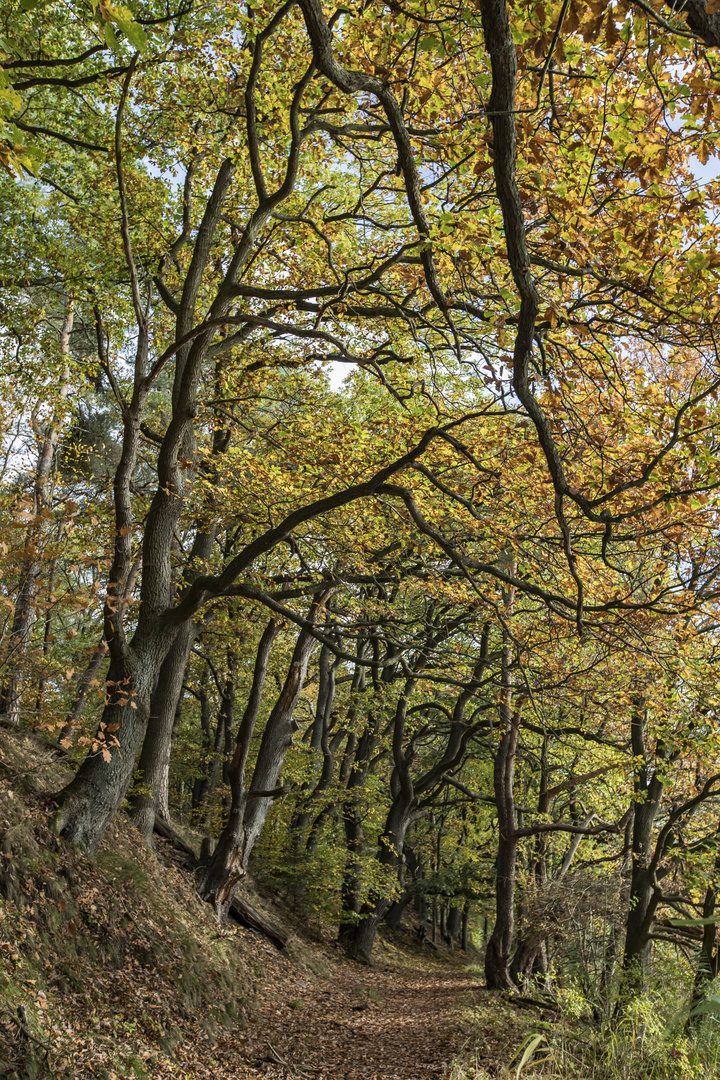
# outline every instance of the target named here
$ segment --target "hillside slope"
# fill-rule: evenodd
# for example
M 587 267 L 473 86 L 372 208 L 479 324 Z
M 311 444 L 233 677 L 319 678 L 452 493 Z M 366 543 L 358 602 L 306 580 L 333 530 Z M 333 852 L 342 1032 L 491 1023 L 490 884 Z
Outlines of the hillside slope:
M 259 935 L 236 926 L 224 930 L 195 892 L 192 874 L 169 843 L 159 839 L 156 853 L 145 848 L 123 814 L 109 829 L 95 857 L 88 858 L 54 834 L 48 824 L 52 804 L 47 793 L 59 788 L 65 779 L 55 751 L 35 737 L 0 730 L 0 1076 L 46 1078 L 225 1078 L 312 1076 L 334 1080 L 405 1080 L 441 1076 L 462 1041 L 454 1010 L 471 983 L 461 963 L 428 958 L 411 966 L 388 944 L 377 968 L 367 969 L 346 961 L 331 945 L 309 941 L 279 908 L 268 912 L 289 936 L 288 948 L 280 952 Z

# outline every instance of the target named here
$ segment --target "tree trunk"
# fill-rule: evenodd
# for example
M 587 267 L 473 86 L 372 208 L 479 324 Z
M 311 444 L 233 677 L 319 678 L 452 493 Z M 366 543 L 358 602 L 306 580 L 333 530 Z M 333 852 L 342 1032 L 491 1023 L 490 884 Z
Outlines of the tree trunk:
M 631 849 L 632 867 L 622 966 L 623 970 L 616 1011 L 622 1012 L 630 1000 L 642 992 L 647 967 L 652 951 L 651 930 L 659 898 L 650 866 L 652 850 L 653 829 L 660 807 L 664 786 L 657 767 L 650 767 L 645 744 L 646 707 L 644 700 L 638 698 L 634 705 L 631 721 L 631 743 L 634 757 L 639 764 L 634 783 L 635 799 Z M 656 750 L 656 762 L 664 756 L 660 744 Z
M 60 745 L 67 747 L 71 745 L 74 739 L 77 726 L 80 720 L 88 697 L 108 653 L 108 642 L 104 636 L 94 650 L 90 660 L 77 682 L 74 697 L 59 738 Z M 136 586 L 137 580 L 141 567 L 141 558 L 136 558 L 131 566 L 125 586 L 122 597 L 118 604 L 119 614 L 128 603 Z
M 172 736 L 178 704 L 182 693 L 184 677 L 188 659 L 196 634 L 194 622 L 189 622 L 180 631 L 172 648 L 163 662 L 150 706 L 150 716 L 138 766 L 138 792 L 131 797 L 131 819 L 138 830 L 150 844 L 156 816 L 169 821 L 168 790 L 167 778 L 169 770 Z
M 203 795 L 203 800 L 197 811 L 199 817 L 202 811 L 202 827 L 207 835 L 211 835 L 211 828 L 213 809 L 213 798 L 221 770 L 223 752 L 225 741 L 225 727 L 226 723 L 225 700 L 222 700 L 216 716 L 214 740 Z
M 406 908 L 412 899 L 412 894 L 408 889 L 402 895 L 401 899 L 392 903 L 385 917 L 385 924 L 392 930 L 397 930 L 400 926 L 402 921 L 402 917 Z
M 488 989 L 515 989 L 509 970 L 509 966 L 512 953 L 514 930 L 514 884 L 518 844 L 515 838 L 500 834 L 499 847 L 496 865 L 496 918 L 494 927 L 487 944 L 485 960 L 485 972 Z
M 372 953 L 381 916 L 377 913 L 373 913 L 366 916 L 355 925 L 352 933 L 343 943 L 347 955 L 352 959 L 369 966 L 372 962 Z
M 109 701 L 103 712 L 103 727 L 99 731 L 95 746 L 85 759 L 73 780 L 57 797 L 58 809 L 54 824 L 59 834 L 91 853 L 95 850 L 104 830 L 115 815 L 127 791 L 145 732 L 149 711 L 150 691 L 160 664 L 158 660 L 146 662 L 142 669 L 132 664 L 133 657 L 130 653 L 128 665 L 113 660 L 108 675 L 108 686 L 115 688 L 114 700 Z M 130 686 L 137 688 L 131 699 L 116 688 Z M 107 740 L 102 738 L 104 732 L 111 733 Z M 115 736 L 117 740 L 116 746 L 109 740 Z
M 522 934 L 516 946 L 510 965 L 510 976 L 514 983 L 526 992 L 530 991 L 533 981 L 539 981 L 546 992 L 550 990 L 548 957 L 547 952 L 547 933 L 544 927 L 528 924 L 527 908 L 532 914 L 532 901 L 540 896 L 547 887 L 547 834 L 540 833 L 536 836 L 528 868 L 528 894 Z M 541 751 L 540 788 L 538 798 L 538 815 L 547 815 L 550 811 L 550 794 L 548 788 L 548 755 L 549 739 L 545 731 Z M 571 841 L 569 853 L 564 859 L 557 880 L 566 875 L 583 834 L 577 834 Z M 589 825 L 592 815 L 582 824 Z
M 95 648 L 92 656 L 76 685 L 74 698 L 59 737 L 59 744 L 66 748 L 71 746 L 74 740 L 77 726 L 82 715 L 87 698 L 107 655 L 108 649 L 106 640 L 103 638 Z
M 694 1025 L 701 1016 L 697 1011 L 693 1011 L 704 1000 L 709 984 L 720 974 L 720 950 L 716 947 L 717 921 L 713 921 L 717 911 L 717 891 L 713 880 L 706 889 L 703 906 L 702 917 L 704 923 L 702 940 L 697 959 L 697 971 L 695 977 L 687 1025 Z M 714 880 L 720 870 L 720 854 L 717 854 L 713 871 Z
M 395 793 L 379 843 L 378 860 L 381 866 L 392 867 L 397 873 L 401 865 L 405 838 L 415 800 L 415 793 L 409 769 L 410 761 L 403 746 L 409 698 L 415 684 L 415 679 L 408 679 L 397 704 L 393 724 L 393 754 L 394 766 L 391 781 L 391 789 Z M 369 963 L 378 925 L 393 903 L 390 898 L 381 896 L 364 903 L 360 909 L 359 919 L 341 918 L 340 939 L 350 957 Z
M 488 989 L 514 989 L 509 969 L 512 952 L 514 931 L 514 890 L 518 844 L 514 795 L 514 766 L 519 734 L 521 709 L 512 710 L 511 650 L 509 633 L 504 629 L 501 663 L 501 690 L 500 713 L 503 732 L 494 763 L 494 787 L 498 819 L 498 851 L 496 865 L 496 918 L 494 927 L 487 944 L 485 958 L 485 974 Z M 511 614 L 511 598 L 505 605 Z
M 316 815 L 315 808 L 323 793 L 330 787 L 335 765 L 335 753 L 339 745 L 337 737 L 333 741 L 332 750 L 329 738 L 330 718 L 335 696 L 335 669 L 339 661 L 329 664 L 329 649 L 325 644 L 321 649 L 318 668 L 318 691 L 314 721 L 310 728 L 310 745 L 314 755 L 311 778 L 302 785 L 299 809 L 295 814 L 291 826 L 293 837 L 292 846 L 296 855 L 301 858 L 312 838 L 313 850 L 317 843 L 319 825 L 308 834 L 308 828 Z
M 461 934 L 462 918 L 462 914 L 460 909 L 454 906 L 449 907 L 446 923 L 446 929 L 448 936 L 450 942 L 457 942 Z
M 260 834 L 275 793 L 275 789 L 286 753 L 292 742 L 297 726 L 293 719 L 293 713 L 305 679 L 308 663 L 315 641 L 309 629 L 303 629 L 297 639 L 290 666 L 282 691 L 268 719 L 261 742 L 250 788 L 246 793 L 244 779 L 250 743 L 260 705 L 271 645 L 276 633 L 275 622 L 270 620 L 259 645 L 251 691 L 238 734 L 236 750 L 228 772 L 230 778 L 232 799 L 229 817 L 200 883 L 201 894 L 214 905 L 219 920 L 225 923 L 236 887 L 245 875 L 252 850 Z M 330 595 L 326 593 L 310 610 L 307 621 L 313 623 Z

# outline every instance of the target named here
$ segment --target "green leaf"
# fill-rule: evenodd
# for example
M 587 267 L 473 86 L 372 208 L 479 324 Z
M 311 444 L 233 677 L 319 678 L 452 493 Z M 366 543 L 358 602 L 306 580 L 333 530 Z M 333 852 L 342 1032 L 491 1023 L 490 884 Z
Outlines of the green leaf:
M 419 43 L 418 47 L 420 51 L 437 52 L 444 51 L 441 39 L 434 35 L 430 34 L 422 38 Z
M 118 41 L 114 29 L 110 23 L 105 23 L 104 30 L 105 41 L 109 48 L 116 50 L 118 47 Z
M 518 1066 L 516 1073 L 516 1080 L 518 1080 L 521 1072 L 525 1066 L 530 1060 L 541 1043 L 545 1041 L 545 1035 L 541 1033 L 530 1037 L 526 1045 Z
M 711 1013 L 720 1013 L 720 996 L 710 996 L 699 1002 L 691 1008 L 690 1015 L 694 1016 Z
M 117 24 L 129 41 L 139 52 L 143 51 L 147 46 L 148 41 L 146 33 L 136 22 L 129 18 L 116 18 Z

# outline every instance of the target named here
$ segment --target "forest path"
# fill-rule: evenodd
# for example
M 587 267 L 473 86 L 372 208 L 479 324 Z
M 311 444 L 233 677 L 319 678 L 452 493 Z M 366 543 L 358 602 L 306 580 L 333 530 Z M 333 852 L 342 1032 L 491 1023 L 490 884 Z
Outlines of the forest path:
M 293 1077 L 320 1080 L 438 1080 L 447 1075 L 452 1058 L 461 1050 L 464 1038 L 458 1010 L 467 1002 L 473 979 L 466 968 L 429 962 L 420 969 L 383 963 L 371 968 L 347 964 L 327 978 L 318 979 L 299 973 L 294 977 L 287 971 L 273 989 L 271 980 L 265 994 L 259 985 L 261 999 L 244 1041 L 243 1054 L 249 1063 L 247 1077 L 286 1080 Z

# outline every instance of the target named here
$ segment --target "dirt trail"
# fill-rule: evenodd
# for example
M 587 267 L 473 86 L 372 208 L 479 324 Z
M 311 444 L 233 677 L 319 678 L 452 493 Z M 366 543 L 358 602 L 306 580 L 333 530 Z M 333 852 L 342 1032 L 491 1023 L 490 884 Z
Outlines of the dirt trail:
M 264 995 L 253 1023 L 249 1026 L 242 1050 L 249 1063 L 247 1076 L 279 1080 L 295 1076 L 325 1080 L 439 1080 L 448 1073 L 449 1063 L 462 1046 L 463 1038 L 458 1011 L 473 981 L 464 969 L 434 965 L 422 970 L 387 965 L 369 969 L 348 964 L 326 980 L 285 974 L 281 983 Z

